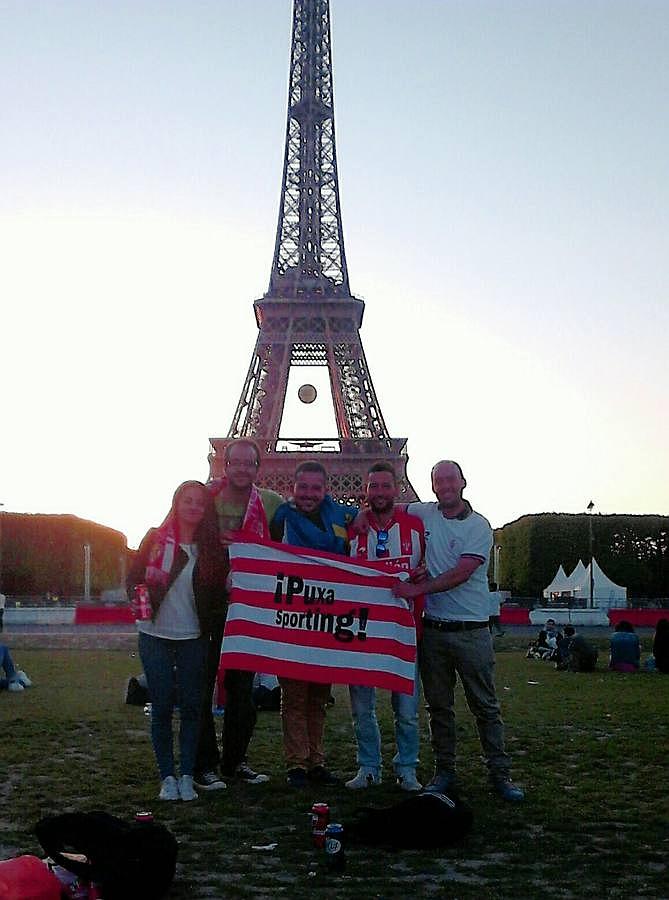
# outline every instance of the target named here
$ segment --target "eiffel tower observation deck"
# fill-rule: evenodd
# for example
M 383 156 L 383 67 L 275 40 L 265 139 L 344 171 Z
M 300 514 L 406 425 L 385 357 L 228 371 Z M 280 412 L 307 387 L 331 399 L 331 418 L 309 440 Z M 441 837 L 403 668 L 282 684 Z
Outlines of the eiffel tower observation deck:
M 335 137 L 329 0 L 294 0 L 284 164 L 276 241 L 268 292 L 253 304 L 259 335 L 227 438 L 211 438 L 210 466 L 212 478 L 223 474 L 223 450 L 232 438 L 249 437 L 257 441 L 264 457 L 258 483 L 289 496 L 297 463 L 310 458 L 322 462 L 330 477 L 330 492 L 338 500 L 358 503 L 364 494 L 365 478 L 369 465 L 382 459 L 394 464 L 403 502 L 417 497 L 406 475 L 406 439 L 389 436 L 359 336 L 365 303 L 351 294 L 343 237 Z M 329 437 L 283 436 L 281 428 L 291 374 L 322 369 L 326 371 L 336 433 Z M 316 400 L 319 392 L 307 382 L 296 391 L 301 403 L 308 405 Z

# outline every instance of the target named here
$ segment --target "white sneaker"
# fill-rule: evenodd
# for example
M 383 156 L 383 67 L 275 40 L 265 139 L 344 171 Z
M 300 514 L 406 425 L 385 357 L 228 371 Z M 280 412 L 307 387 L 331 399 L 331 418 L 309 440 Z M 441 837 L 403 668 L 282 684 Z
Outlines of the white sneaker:
M 226 784 L 214 771 L 205 771 L 201 775 L 195 776 L 193 780 L 195 785 L 205 791 L 214 791 L 228 788 Z
M 8 683 L 7 689 L 11 692 L 20 692 L 24 690 L 24 686 L 18 681 L 13 681 Z
M 34 686 L 32 682 L 27 675 L 23 670 L 17 670 L 16 676 L 18 681 L 26 688 Z
M 193 801 L 198 799 L 198 795 L 194 788 L 193 775 L 182 775 L 179 780 L 178 787 L 178 791 L 182 800 L 185 801 Z
M 361 767 L 355 777 L 345 783 L 345 787 L 352 790 L 358 790 L 381 784 L 381 775 L 362 768 Z
M 403 790 L 409 792 L 418 792 L 422 790 L 423 786 L 417 779 L 415 770 L 408 770 L 397 776 L 397 785 Z
M 173 776 L 167 776 L 162 782 L 159 797 L 160 800 L 169 801 L 175 801 L 180 799 L 179 786 L 175 777 Z

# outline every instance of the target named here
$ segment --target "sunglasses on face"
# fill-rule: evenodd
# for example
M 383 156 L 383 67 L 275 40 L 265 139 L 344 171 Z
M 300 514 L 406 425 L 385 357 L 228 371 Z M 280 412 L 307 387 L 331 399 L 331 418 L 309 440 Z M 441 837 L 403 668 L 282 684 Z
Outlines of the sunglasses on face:
M 379 530 L 377 533 L 377 541 L 375 553 L 377 558 L 389 556 L 389 550 L 388 545 L 389 535 L 388 530 Z

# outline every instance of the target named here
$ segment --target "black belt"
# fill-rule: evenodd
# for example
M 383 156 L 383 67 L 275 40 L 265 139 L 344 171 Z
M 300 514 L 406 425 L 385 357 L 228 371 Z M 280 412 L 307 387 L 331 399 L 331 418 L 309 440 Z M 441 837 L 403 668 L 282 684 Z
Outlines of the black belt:
M 452 632 L 457 631 L 468 631 L 488 627 L 488 621 L 442 621 L 425 618 L 423 621 L 424 627 L 434 629 L 440 631 Z

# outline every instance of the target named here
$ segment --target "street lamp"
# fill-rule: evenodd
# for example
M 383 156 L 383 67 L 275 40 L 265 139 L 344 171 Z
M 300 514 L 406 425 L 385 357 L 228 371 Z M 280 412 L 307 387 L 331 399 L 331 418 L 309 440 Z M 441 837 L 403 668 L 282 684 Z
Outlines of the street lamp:
M 86 543 L 83 545 L 84 557 L 84 602 L 89 603 L 91 598 L 91 547 L 90 543 Z
M 591 499 L 587 507 L 589 527 L 589 550 L 590 560 L 589 583 L 589 607 L 590 609 L 594 608 L 594 575 L 593 552 L 593 535 L 592 514 L 595 504 Z
M 495 591 L 499 590 L 499 561 L 500 553 L 502 548 L 501 545 L 494 545 L 493 568 L 493 578 L 495 586 Z

